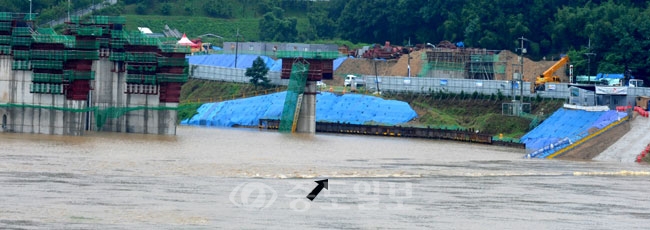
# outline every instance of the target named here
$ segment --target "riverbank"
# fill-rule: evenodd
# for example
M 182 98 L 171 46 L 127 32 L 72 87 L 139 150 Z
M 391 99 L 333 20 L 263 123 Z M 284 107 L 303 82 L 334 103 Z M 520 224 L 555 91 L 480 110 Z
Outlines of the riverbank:
M 385 93 L 380 96 L 385 99 L 393 99 L 407 102 L 417 113 L 418 117 L 402 126 L 478 130 L 486 135 L 498 136 L 502 134 L 505 139 L 519 138 L 542 121 L 545 117 L 561 107 L 564 101 L 538 98 L 525 98 L 524 101 L 531 104 L 531 111 L 528 117 L 515 117 L 502 115 L 501 108 L 503 103 L 510 102 L 502 95 L 460 94 L 454 94 L 438 92 L 433 92 L 428 94 L 417 94 Z M 255 88 L 249 84 L 218 82 L 192 79 L 184 85 L 181 91 L 181 111 L 179 111 L 179 121 L 190 118 L 196 114 L 196 109 L 205 102 L 245 97 L 284 90 L 280 88 L 269 89 Z

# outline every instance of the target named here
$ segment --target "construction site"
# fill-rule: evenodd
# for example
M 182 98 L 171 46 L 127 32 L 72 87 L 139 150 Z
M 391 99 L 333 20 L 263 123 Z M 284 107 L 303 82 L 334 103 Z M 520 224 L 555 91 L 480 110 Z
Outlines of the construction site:
M 181 86 L 188 79 L 188 64 L 184 56 L 190 52 L 189 48 L 146 36 L 138 31 L 134 32 L 122 30 L 125 23 L 124 17 L 95 16 L 82 18 L 70 17 L 62 34 L 57 34 L 52 28 L 36 28 L 32 14 L 1 12 L 0 17 L 0 112 L 2 118 L 2 132 L 81 135 L 89 131 L 105 131 L 156 134 L 176 134 L 177 112 Z
M 462 79 L 503 80 L 513 80 L 513 74 L 521 72 L 521 64 L 519 55 L 507 50 L 491 50 L 475 48 L 461 48 L 449 45 L 444 41 L 434 48 L 422 45 L 405 54 L 397 56 L 393 55 L 392 58 L 375 59 L 368 55 L 361 55 L 362 58 L 347 59 L 335 72 L 335 76 L 344 76 L 348 74 L 390 76 L 431 77 L 441 78 Z M 551 57 L 550 60 L 535 61 L 523 56 L 523 81 L 528 82 L 535 82 L 537 77 L 556 63 L 559 57 Z M 568 82 L 569 78 L 565 71 L 566 67 L 562 66 L 554 73 L 559 76 L 562 82 Z M 334 84 L 339 83 L 335 80 Z

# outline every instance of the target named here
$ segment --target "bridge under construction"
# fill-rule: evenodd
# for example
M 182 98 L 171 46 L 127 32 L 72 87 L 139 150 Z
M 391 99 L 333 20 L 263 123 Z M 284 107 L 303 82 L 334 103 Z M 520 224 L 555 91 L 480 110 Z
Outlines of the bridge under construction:
M 188 64 L 184 56 L 190 51 L 189 47 L 177 46 L 175 41 L 162 41 L 137 32 L 123 31 L 124 17 L 94 16 L 84 19 L 72 17 L 66 23 L 65 31 L 59 35 L 51 28 L 36 28 L 32 14 L 0 12 L 0 115 L 2 119 L 2 132 L 81 135 L 88 131 L 106 131 L 153 134 L 176 134 L 177 110 L 181 86 L 188 79 Z

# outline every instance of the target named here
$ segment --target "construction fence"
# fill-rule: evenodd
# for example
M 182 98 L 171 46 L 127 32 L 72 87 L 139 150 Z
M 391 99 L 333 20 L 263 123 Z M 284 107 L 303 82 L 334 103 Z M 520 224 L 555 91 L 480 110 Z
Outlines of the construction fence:
M 244 69 L 228 68 L 224 67 L 201 65 L 190 65 L 190 76 L 191 78 L 207 80 L 220 81 L 242 83 L 250 83 L 250 78 L 245 75 L 246 70 Z M 290 80 L 280 78 L 280 72 L 273 72 L 269 71 L 266 76 L 270 80 L 270 84 L 275 85 L 280 85 L 287 86 Z
M 571 97 L 571 90 L 568 83 L 546 83 L 546 91 L 531 92 L 532 82 L 523 82 L 523 88 L 517 82 L 502 80 L 491 80 L 469 79 L 422 77 L 386 76 L 361 75 L 357 78 L 364 81 L 366 89 L 373 91 L 379 90 L 380 91 L 399 92 L 426 93 L 434 92 L 461 93 L 471 94 L 475 92 L 486 95 L 499 94 L 509 97 L 516 96 L 523 94 L 524 97 L 534 97 L 539 96 L 543 98 L 568 99 Z M 245 75 L 246 69 L 240 69 L 202 65 L 191 65 L 190 78 L 230 82 L 248 83 L 250 78 Z M 633 101 L 636 96 L 650 95 L 650 88 L 642 87 L 629 87 L 627 97 L 629 101 Z M 277 85 L 288 86 L 289 79 L 280 80 L 280 72 L 273 72 L 269 71 L 267 77 L 273 85 Z

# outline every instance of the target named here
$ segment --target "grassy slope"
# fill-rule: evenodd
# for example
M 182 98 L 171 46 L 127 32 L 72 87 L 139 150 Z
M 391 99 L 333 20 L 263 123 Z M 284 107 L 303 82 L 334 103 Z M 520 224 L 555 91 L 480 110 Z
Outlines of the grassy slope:
M 417 111 L 418 117 L 408 125 L 454 128 L 472 128 L 491 135 L 502 133 L 507 137 L 519 138 L 530 129 L 531 119 L 519 117 L 501 116 L 501 107 L 503 102 L 494 98 L 475 99 L 468 96 L 462 100 L 460 97 L 443 99 L 425 95 L 386 95 L 385 98 L 406 101 Z M 191 80 L 183 86 L 181 93 L 181 100 L 185 106 L 179 114 L 179 121 L 191 117 L 200 104 L 196 101 L 205 101 L 211 98 L 215 100 L 236 97 L 240 97 L 244 94 L 252 95 L 255 90 L 250 84 L 231 83 L 196 80 Z M 563 101 L 553 100 L 546 100 L 538 102 L 532 102 L 532 114 L 544 114 L 549 115 L 562 106 Z M 191 100 L 193 103 L 186 102 Z

